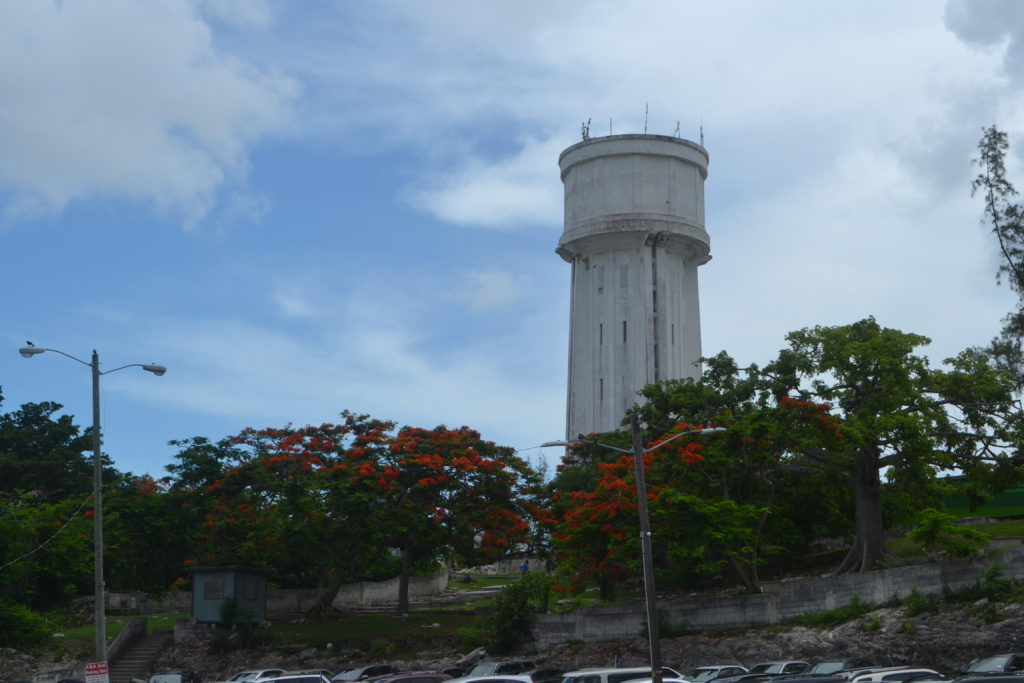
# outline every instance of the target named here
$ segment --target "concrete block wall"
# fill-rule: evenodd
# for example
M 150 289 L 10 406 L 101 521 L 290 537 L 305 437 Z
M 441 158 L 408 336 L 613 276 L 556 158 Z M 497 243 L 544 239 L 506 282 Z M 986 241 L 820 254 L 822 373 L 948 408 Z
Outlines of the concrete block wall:
M 994 565 L 1001 565 L 1004 577 L 1024 580 L 1024 547 L 1019 546 L 988 557 L 967 561 L 943 564 L 922 564 L 834 577 L 813 577 L 783 581 L 773 590 L 759 594 L 715 596 L 672 600 L 659 600 L 658 607 L 672 625 L 695 629 L 716 630 L 777 623 L 806 614 L 834 609 L 848 605 L 855 595 L 864 602 L 880 605 L 895 597 L 905 598 L 916 588 L 920 594 L 940 593 L 944 588 L 955 589 L 973 585 L 981 581 L 984 572 Z M 644 607 L 643 601 L 629 603 L 583 607 L 566 614 L 539 614 L 532 632 L 537 645 L 543 648 L 570 641 L 590 642 L 638 637 L 642 631 Z
M 397 602 L 399 591 L 399 577 L 379 582 L 361 582 L 342 586 L 332 602 L 332 606 L 340 608 L 352 606 L 364 606 Z M 409 595 L 410 599 L 440 594 L 448 587 L 449 573 L 445 571 L 431 576 L 421 577 L 411 577 L 409 581 Z
M 125 593 L 109 592 L 105 594 L 105 598 L 107 613 L 121 615 L 145 614 L 157 612 L 188 612 L 191 608 L 191 591 L 169 593 L 162 596 L 156 597 L 141 593 Z

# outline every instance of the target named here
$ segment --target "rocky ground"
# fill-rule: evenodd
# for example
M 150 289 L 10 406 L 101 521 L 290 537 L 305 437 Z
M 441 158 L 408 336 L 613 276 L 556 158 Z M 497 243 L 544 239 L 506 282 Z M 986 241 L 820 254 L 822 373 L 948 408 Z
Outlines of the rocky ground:
M 663 664 L 681 670 L 706 664 L 735 662 L 746 665 L 773 659 L 799 659 L 810 661 L 847 656 L 864 657 L 880 665 L 909 664 L 930 666 L 941 671 L 954 672 L 976 657 L 999 652 L 1024 651 L 1024 604 L 998 605 L 995 610 L 981 603 L 908 617 L 904 607 L 885 607 L 833 628 L 773 627 L 726 634 L 697 634 L 661 639 Z M 288 669 L 326 669 L 335 671 L 347 665 L 371 663 L 381 657 L 357 651 L 305 649 L 284 654 L 276 648 L 211 652 L 210 646 L 176 646 L 164 651 L 156 665 L 158 669 L 189 669 L 199 673 L 203 681 L 221 681 L 242 669 L 278 667 Z M 544 665 L 569 670 L 592 666 L 639 665 L 647 664 L 647 641 L 640 637 L 627 641 L 565 644 L 541 653 L 525 645 L 514 657 L 529 657 Z M 5 649 L 0 652 L 0 681 L 28 680 L 37 671 L 58 668 L 59 664 Z M 468 653 L 453 650 L 422 652 L 414 659 L 397 663 L 405 670 L 451 667 Z
M 846 656 L 861 656 L 882 665 L 911 664 L 930 666 L 942 671 L 954 672 L 976 657 L 999 652 L 1024 651 L 1024 605 L 1014 604 L 998 607 L 998 620 L 988 623 L 980 617 L 982 604 L 908 617 L 903 607 L 882 608 L 835 628 L 770 628 L 723 635 L 698 634 L 661 639 L 663 664 L 680 670 L 707 664 L 736 662 L 746 665 L 773 659 L 800 659 L 808 661 Z M 309 649 L 285 655 L 279 653 L 241 650 L 213 655 L 205 649 L 176 647 L 164 653 L 158 665 L 165 668 L 188 668 L 196 671 L 207 681 L 223 680 L 239 670 L 272 666 L 290 669 L 339 669 L 347 665 L 368 663 L 378 658 L 354 651 L 343 652 Z M 546 666 L 570 670 L 591 666 L 610 666 L 617 660 L 624 666 L 647 664 L 647 640 L 639 637 L 629 641 L 566 644 L 541 653 L 525 646 L 515 657 L 529 657 Z M 466 654 L 455 650 L 444 652 L 423 652 L 413 661 L 400 662 L 404 669 L 433 669 L 451 666 Z

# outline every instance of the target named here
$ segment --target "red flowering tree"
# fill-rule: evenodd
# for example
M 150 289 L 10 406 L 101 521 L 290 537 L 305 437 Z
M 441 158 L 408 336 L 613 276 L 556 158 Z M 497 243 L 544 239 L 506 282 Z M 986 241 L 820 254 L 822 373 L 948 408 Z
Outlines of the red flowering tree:
M 783 401 L 778 406 L 741 415 L 723 414 L 717 424 L 727 428 L 726 433 L 688 437 L 679 435 L 697 428 L 680 422 L 646 444 L 644 462 L 653 546 L 662 579 L 669 579 L 671 585 L 690 585 L 701 576 L 718 574 L 725 570 L 746 588 L 757 589 L 759 582 L 757 570 L 766 541 L 766 528 L 776 495 L 770 481 L 796 438 L 815 438 L 820 442 L 822 431 L 835 433 L 838 429 L 821 406 L 797 401 Z M 587 454 L 595 454 L 601 447 L 588 444 L 569 455 L 556 481 L 555 506 L 558 518 L 554 536 L 561 563 L 570 576 L 570 587 L 577 589 L 586 578 L 595 578 L 605 597 L 610 597 L 615 584 L 639 573 L 639 543 L 633 455 L 602 456 L 591 462 L 597 474 L 595 486 L 565 491 L 564 484 L 580 480 L 579 470 L 586 467 Z M 621 441 L 622 432 L 599 437 L 598 443 Z M 575 476 L 561 477 L 575 469 Z M 769 534 L 768 547 L 775 549 Z
M 441 425 L 433 429 L 405 427 L 393 434 L 372 434 L 360 439 L 348 453 L 348 468 L 373 502 L 371 525 L 387 544 L 401 552 L 399 611 L 404 614 L 408 608 L 408 582 L 415 563 L 426 558 L 435 558 L 439 552 L 451 551 L 468 561 L 500 557 L 529 538 L 529 497 L 536 483 L 536 476 L 525 461 L 517 456 L 513 450 L 482 439 L 479 433 L 465 426 L 453 430 Z
M 537 476 L 512 449 L 495 445 L 467 427 L 424 429 L 405 427 L 396 431 L 396 424 L 345 411 L 343 424 L 244 431 L 232 440 L 232 457 L 213 459 L 222 464 L 222 474 L 203 488 L 212 500 L 204 522 L 203 540 L 193 559 L 201 563 L 241 562 L 272 567 L 278 580 L 293 585 L 323 585 L 320 606 L 327 606 L 343 583 L 364 578 L 384 578 L 379 571 L 393 567 L 400 572 L 399 608 L 408 610 L 408 579 L 417 560 L 434 560 L 449 550 L 469 559 L 500 556 L 526 537 L 530 512 L 527 499 Z M 216 470 L 206 452 L 190 459 L 189 472 Z M 389 549 L 398 550 L 401 562 L 393 562 Z

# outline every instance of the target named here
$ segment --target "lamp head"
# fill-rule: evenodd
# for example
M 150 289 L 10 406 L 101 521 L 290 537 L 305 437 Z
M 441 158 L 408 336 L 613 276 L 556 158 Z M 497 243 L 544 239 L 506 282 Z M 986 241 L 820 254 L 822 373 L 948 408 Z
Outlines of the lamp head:
M 31 358 L 32 356 L 40 354 L 45 352 L 45 349 L 37 347 L 30 342 L 28 342 L 26 346 L 21 347 L 19 350 L 20 355 L 26 358 Z
M 166 372 L 166 367 L 162 365 L 156 364 L 144 364 L 142 366 L 144 370 L 152 373 L 158 376 L 163 376 Z

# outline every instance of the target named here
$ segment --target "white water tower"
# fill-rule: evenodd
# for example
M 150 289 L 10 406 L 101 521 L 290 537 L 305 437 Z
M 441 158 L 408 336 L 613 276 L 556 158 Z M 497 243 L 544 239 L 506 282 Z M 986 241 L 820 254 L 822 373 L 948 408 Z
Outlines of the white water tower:
M 677 137 L 637 134 L 591 138 L 565 149 L 559 159 L 565 199 L 564 230 L 556 252 L 572 265 L 567 437 L 618 429 L 627 409 L 638 402 L 637 392 L 646 385 L 666 379 L 699 378 L 701 350 L 698 267 L 710 260 L 710 239 L 704 228 L 704 187 L 709 157 L 703 146 Z

